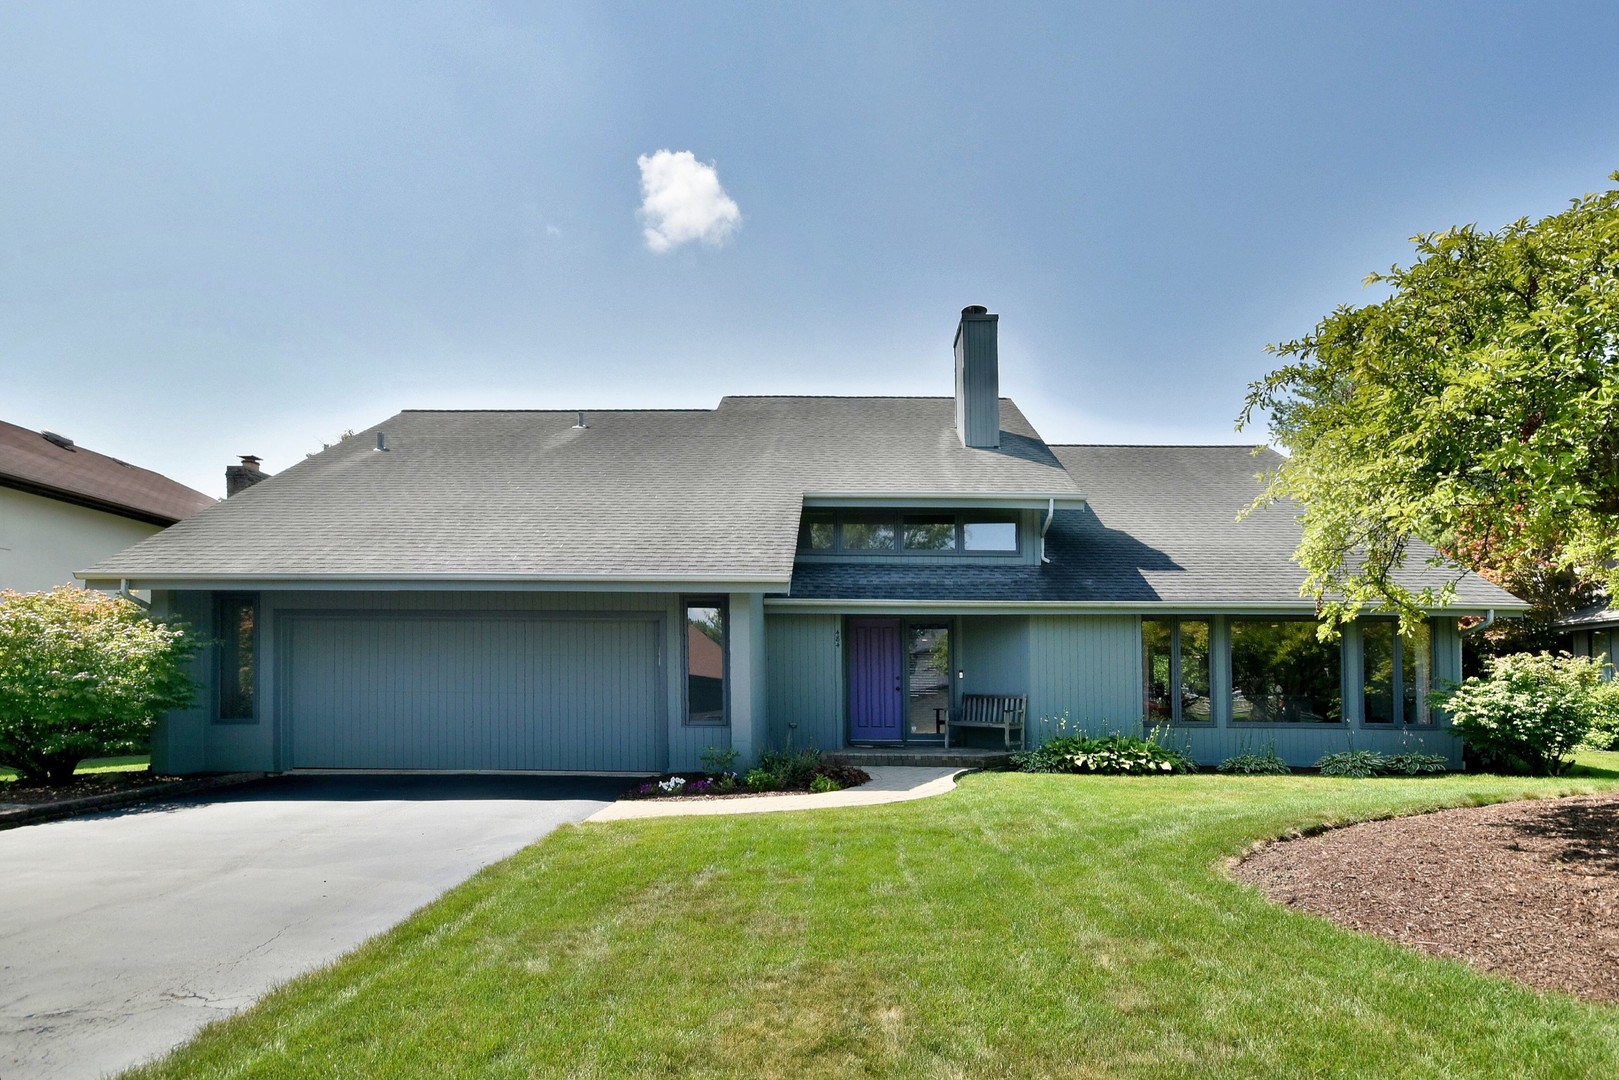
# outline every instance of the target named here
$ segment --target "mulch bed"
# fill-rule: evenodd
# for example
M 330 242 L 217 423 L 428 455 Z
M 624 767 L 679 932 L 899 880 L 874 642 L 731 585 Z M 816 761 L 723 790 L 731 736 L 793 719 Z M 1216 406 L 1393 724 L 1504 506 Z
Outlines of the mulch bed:
M 182 777 L 158 775 L 142 769 L 118 772 L 92 773 L 75 777 L 72 782 L 63 785 L 23 786 L 13 782 L 0 784 L 0 804 L 39 804 L 132 790 L 157 784 L 179 781 Z
M 1497 804 L 1360 824 L 1306 838 L 1267 845 L 1232 868 L 1234 876 L 1257 885 L 1275 900 L 1437 955 L 1460 958 L 1478 968 L 1508 976 L 1538 988 L 1563 990 L 1593 1000 L 1619 1003 L 1619 796 L 1603 795 Z

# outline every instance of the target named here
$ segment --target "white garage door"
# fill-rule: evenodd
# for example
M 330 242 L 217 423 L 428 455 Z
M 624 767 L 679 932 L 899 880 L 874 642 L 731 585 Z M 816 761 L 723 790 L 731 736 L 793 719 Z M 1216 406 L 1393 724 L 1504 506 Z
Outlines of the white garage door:
M 664 766 L 663 695 L 658 666 L 657 619 L 433 614 L 290 615 L 285 639 L 285 710 L 292 768 L 502 770 L 659 771 Z

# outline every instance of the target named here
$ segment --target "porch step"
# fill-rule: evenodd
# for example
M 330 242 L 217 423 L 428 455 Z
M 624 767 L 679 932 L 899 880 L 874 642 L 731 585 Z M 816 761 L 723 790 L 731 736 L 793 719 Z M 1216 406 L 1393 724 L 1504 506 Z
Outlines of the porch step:
M 877 766 L 906 766 L 993 769 L 1008 768 L 1011 763 L 1011 754 L 1005 751 L 979 748 L 907 747 L 862 747 L 856 746 L 822 753 L 822 760 L 831 763 L 862 767 Z

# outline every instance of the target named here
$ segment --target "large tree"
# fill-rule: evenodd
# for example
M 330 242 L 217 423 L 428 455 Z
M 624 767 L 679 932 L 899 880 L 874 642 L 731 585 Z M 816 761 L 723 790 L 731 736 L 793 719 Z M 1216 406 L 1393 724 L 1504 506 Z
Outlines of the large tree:
M 1365 279 L 1390 291 L 1381 303 L 1340 307 L 1302 338 L 1269 348 L 1289 362 L 1250 387 L 1239 427 L 1265 413 L 1273 441 L 1287 452 L 1255 506 L 1290 497 L 1304 506 L 1304 535 L 1295 557 L 1307 572 L 1305 593 L 1316 597 L 1329 628 L 1370 606 L 1398 610 L 1405 618 L 1452 598 L 1452 585 L 1412 590 L 1397 579 L 1412 537 L 1432 543 L 1448 566 L 1474 568 L 1550 610 L 1586 599 L 1595 588 L 1619 597 L 1619 188 L 1575 200 L 1565 212 L 1532 223 L 1525 218 L 1492 233 L 1470 226 L 1415 237 L 1416 262 Z

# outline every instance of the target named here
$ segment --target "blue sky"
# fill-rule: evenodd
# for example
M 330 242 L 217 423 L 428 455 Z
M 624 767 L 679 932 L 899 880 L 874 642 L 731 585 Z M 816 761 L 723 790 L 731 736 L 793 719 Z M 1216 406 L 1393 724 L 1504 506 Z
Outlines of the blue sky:
M 347 428 L 364 428 L 403 407 L 712 407 L 723 393 L 949 393 L 949 344 L 960 307 L 979 302 L 1001 313 L 1002 384 L 1051 442 L 1229 442 L 1245 385 L 1269 368 L 1264 344 L 1302 333 L 1336 304 L 1365 302 L 1362 276 L 1406 257 L 1413 232 L 1553 213 L 1619 168 L 1619 4 L 1356 4 L 738 5 L 77 4 L 0 7 L 0 420 L 53 430 L 216 494 L 233 455 L 255 451 L 280 470 Z M 711 165 L 737 214 L 703 238 L 649 249 L 639 159 L 662 149 Z

